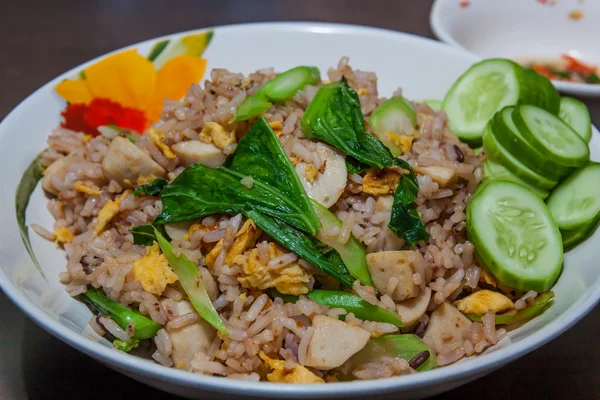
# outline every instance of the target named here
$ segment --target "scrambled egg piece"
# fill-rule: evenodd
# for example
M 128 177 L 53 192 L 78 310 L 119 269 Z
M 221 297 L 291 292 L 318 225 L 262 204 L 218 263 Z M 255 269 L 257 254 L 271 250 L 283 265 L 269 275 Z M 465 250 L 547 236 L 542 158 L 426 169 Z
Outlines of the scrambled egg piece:
M 252 287 L 261 290 L 274 287 L 280 292 L 286 294 L 299 295 L 308 293 L 309 289 L 307 285 L 310 280 L 310 274 L 296 262 L 291 263 L 281 268 L 275 269 L 270 268 L 266 265 L 262 265 L 259 260 L 258 249 L 254 248 L 248 254 L 247 261 L 243 266 L 243 271 L 247 276 L 237 278 L 244 288 Z M 269 252 L 270 260 L 284 254 L 284 253 L 277 245 L 271 242 L 269 245 Z
M 358 89 L 357 92 L 358 95 L 362 95 L 369 94 L 370 92 L 368 88 L 366 88 L 362 87 Z
M 178 280 L 177 276 L 171 269 L 164 255 L 160 253 L 160 249 L 158 243 L 154 242 L 152 246 L 146 246 L 146 255 L 133 263 L 133 267 L 134 279 L 140 282 L 144 290 L 160 296 L 163 292 L 168 284 L 172 284 Z
M 269 124 L 277 137 L 281 136 L 282 132 L 283 125 L 281 121 L 271 121 L 273 122 L 269 122 Z
M 326 383 L 323 379 L 317 376 L 305 367 L 295 362 L 293 368 L 289 369 L 285 368 L 286 360 L 276 360 L 269 358 L 263 351 L 259 351 L 259 355 L 266 365 L 274 370 L 266 376 L 269 382 L 297 383 Z
M 169 146 L 165 144 L 165 136 L 163 131 L 154 128 L 150 128 L 147 132 L 150 137 L 154 143 L 161 151 L 167 158 L 172 159 L 176 157 L 176 156 L 170 148 Z
M 465 314 L 473 314 L 482 315 L 491 311 L 496 313 L 514 309 L 514 304 L 510 299 L 501 293 L 488 290 L 481 290 L 453 303 L 458 309 L 458 310 Z
M 317 168 L 312 164 L 308 164 L 305 169 L 305 176 L 308 182 L 312 183 L 317 176 L 319 172 Z
M 236 143 L 235 131 L 227 132 L 224 127 L 217 123 L 213 122 L 206 122 L 204 127 L 200 133 L 199 137 L 200 141 L 207 143 L 214 143 L 215 146 L 221 150 L 222 150 L 227 146 Z
M 400 181 L 400 176 L 399 172 L 388 170 L 377 171 L 376 169 L 369 169 L 362 182 L 362 192 L 376 196 L 389 194 L 393 193 Z
M 93 138 L 93 135 L 88 134 L 84 134 L 84 136 L 82 140 L 82 143 L 85 144 Z
M 65 227 L 62 227 L 54 231 L 55 242 L 60 243 L 70 243 L 74 237 L 75 235 L 69 230 Z
M 412 135 L 403 135 L 392 132 L 385 132 L 385 136 L 397 147 L 403 151 L 401 152 L 407 152 L 411 150 L 413 140 L 416 138 Z
M 236 235 L 236 237 L 232 245 L 226 254 L 224 261 L 225 264 L 232 265 L 235 258 L 254 246 L 256 241 L 262 232 L 256 226 L 252 220 L 248 219 Z M 211 268 L 213 268 L 215 262 L 223 246 L 223 239 L 221 239 L 205 257 L 205 264 Z
M 121 202 L 132 192 L 129 189 L 124 191 L 120 197 L 114 200 L 109 200 L 102 208 L 99 213 L 97 217 L 97 222 L 95 226 L 95 230 L 98 235 L 103 231 L 106 226 L 119 212 Z
M 86 185 L 84 182 L 80 181 L 76 181 L 74 185 L 74 189 L 79 192 L 86 193 L 92 195 L 98 195 L 103 194 L 101 190 L 94 189 Z
M 299 161 L 299 158 L 295 156 L 292 156 L 291 158 L 290 156 L 290 160 L 291 164 L 295 166 Z
M 497 282 L 495 278 L 486 270 L 482 268 L 481 271 L 479 282 L 485 283 L 490 285 L 494 287 L 497 287 Z

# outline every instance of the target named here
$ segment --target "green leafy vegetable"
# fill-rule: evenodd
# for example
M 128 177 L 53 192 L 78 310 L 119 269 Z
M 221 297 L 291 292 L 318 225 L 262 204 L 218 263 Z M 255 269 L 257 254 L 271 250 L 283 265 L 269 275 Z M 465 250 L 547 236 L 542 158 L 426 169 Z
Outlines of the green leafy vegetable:
M 352 357 L 348 362 L 349 365 L 354 366 L 361 364 L 372 362 L 376 362 L 382 357 L 399 357 L 409 361 L 425 351 L 429 352 L 429 358 L 415 370 L 422 372 L 430 370 L 437 366 L 435 355 L 432 351 L 418 336 L 411 334 L 394 334 L 392 335 L 386 335 L 371 339 L 363 349 Z
M 390 222 L 388 226 L 393 232 L 405 239 L 407 243 L 414 246 L 421 240 L 427 240 L 429 236 L 426 231 L 424 224 L 414 205 L 414 201 L 416 200 L 419 188 L 417 179 L 410 165 L 402 159 L 397 159 L 396 163 L 402 168 L 409 171 L 409 174 L 404 174 L 395 192 L 394 201 L 391 212 Z
M 164 225 L 139 225 L 129 229 L 133 236 L 134 242 L 135 245 L 151 246 L 156 240 L 155 229 L 159 231 L 164 237 L 168 237 Z
M 172 184 L 166 186 L 161 193 L 163 208 L 155 223 L 160 224 L 183 221 L 219 213 L 233 214 L 253 210 L 279 219 L 301 230 L 314 234 L 320 229 L 321 225 L 315 214 L 309 199 L 300 183 L 294 170 L 266 120 L 261 118 L 239 143 L 234 154 L 227 160 L 225 165 L 216 169 L 197 164 L 190 166 L 179 175 Z M 241 184 L 240 180 L 249 175 L 254 179 L 253 187 L 249 188 Z
M 357 279 L 364 285 L 374 286 L 373 284 L 366 260 L 366 251 L 361 242 L 352 235 L 346 243 L 341 243 L 335 238 L 330 237 L 326 233 L 329 228 L 336 226 L 341 228 L 343 224 L 335 215 L 326 208 L 314 200 L 312 202 L 315 211 L 323 227 L 316 235 L 317 239 L 335 249 L 340 255 L 350 274 Z
M 30 239 L 28 228 L 26 222 L 26 210 L 31 196 L 37 184 L 43 175 L 43 170 L 40 161 L 43 151 L 32 161 L 23 174 L 17 188 L 15 198 L 15 206 L 17 222 L 22 240 L 26 249 L 37 269 L 45 280 L 46 278 L 33 250 Z
M 114 348 L 124 352 L 129 352 L 134 349 L 138 347 L 140 343 L 140 339 L 133 338 L 128 342 L 122 341 L 118 339 L 114 339 L 113 344 Z
M 269 109 L 273 102 L 280 103 L 290 99 L 300 90 L 305 86 L 309 84 L 317 84 L 320 80 L 320 72 L 316 67 L 302 66 L 298 66 L 280 74 L 270 81 L 266 83 L 254 94 L 248 97 L 238 108 L 234 117 L 234 121 L 241 121 L 250 119 L 261 115 Z
M 364 164 L 352 157 L 348 156 L 347 156 L 345 161 L 346 167 L 349 173 L 352 174 L 360 174 L 364 172 L 368 169 L 370 168 L 369 165 Z
M 275 218 L 262 214 L 259 212 L 251 210 L 244 213 L 247 217 L 253 220 L 256 225 L 276 241 L 302 258 L 311 263 L 329 275 L 334 277 L 340 281 L 344 286 L 351 286 L 355 279 L 350 273 L 336 250 L 313 237 Z
M 175 274 L 176 274 L 183 289 L 188 296 L 190 301 L 200 316 L 218 330 L 223 333 L 228 334 L 227 330 L 217 311 L 215 309 L 207 293 L 201 276 L 195 264 L 188 259 L 184 254 L 175 255 L 174 248 L 164 236 L 156 229 L 154 229 L 155 236 L 161 250 Z
M 157 178 L 151 182 L 143 185 L 138 186 L 133 193 L 136 196 L 142 196 L 140 195 L 149 196 L 158 196 L 160 193 L 168 183 L 165 179 Z
M 306 193 L 294 168 L 279 142 L 271 127 L 265 119 L 261 117 L 252 128 L 237 145 L 235 153 L 226 160 L 224 166 L 231 171 L 235 171 L 241 179 L 246 176 L 252 176 L 254 180 L 253 187 L 261 188 L 265 191 L 276 189 L 278 194 L 284 194 L 294 205 L 298 214 L 298 219 L 302 220 L 303 224 L 294 224 L 291 220 L 287 222 L 314 235 L 321 225 L 313 209 L 312 202 Z M 273 216 L 285 221 L 281 215 L 273 215 Z
M 137 139 L 130 135 L 128 135 L 127 138 L 131 143 L 135 144 L 137 141 Z
M 109 315 L 122 329 L 126 329 L 130 323 L 135 323 L 134 338 L 142 340 L 151 338 L 155 336 L 157 331 L 161 329 L 161 325 L 144 316 L 140 313 L 130 309 L 115 301 L 110 299 L 100 291 L 92 286 L 88 286 L 86 293 L 82 294 L 83 301 L 91 305 L 101 313 L 105 315 Z
M 372 167 L 383 168 L 394 165 L 394 158 L 388 149 L 378 140 L 365 132 L 364 120 L 360 107 L 359 97 L 348 85 L 344 77 L 340 82 L 336 82 L 321 86 L 302 117 L 301 123 L 303 132 L 307 138 L 322 140 L 338 148 L 362 163 Z
M 346 163 L 351 173 L 361 172 L 368 166 L 378 168 L 398 166 L 408 171 L 403 177 L 396 191 L 389 228 L 394 232 L 405 239 L 407 243 L 414 246 L 419 240 L 427 240 L 428 236 L 423 223 L 415 208 L 414 204 L 418 191 L 418 182 L 409 164 L 402 160 L 394 157 L 386 146 L 376 138 L 366 133 L 358 96 L 348 85 L 344 77 L 340 82 L 331 83 L 321 87 L 303 115 L 302 120 L 302 128 L 306 137 L 313 139 L 320 139 L 332 145 L 345 152 L 348 156 Z
M 306 296 L 317 303 L 324 305 L 330 308 L 343 308 L 349 313 L 353 313 L 358 318 L 371 321 L 389 323 L 400 328 L 404 326 L 397 315 L 377 306 L 371 304 L 367 302 L 360 297 L 351 293 L 339 290 L 328 290 L 316 289 L 309 292 Z M 272 297 L 279 297 L 286 302 L 295 302 L 299 298 L 296 296 L 284 295 L 275 290 L 271 290 Z
M 535 299 L 532 305 L 513 314 L 503 315 L 495 315 L 495 325 L 506 325 L 531 319 L 540 315 L 553 305 L 554 292 L 550 291 L 541 294 Z M 483 315 L 469 314 L 466 316 L 471 320 L 477 322 L 482 322 Z

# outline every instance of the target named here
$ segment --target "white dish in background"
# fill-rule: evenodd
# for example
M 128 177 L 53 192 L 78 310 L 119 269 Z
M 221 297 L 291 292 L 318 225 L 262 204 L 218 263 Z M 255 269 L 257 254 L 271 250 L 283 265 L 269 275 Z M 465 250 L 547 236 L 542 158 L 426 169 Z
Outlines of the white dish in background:
M 548 0 L 544 2 L 537 0 L 436 0 L 430 13 L 430 22 L 433 32 L 441 41 L 466 50 L 483 58 L 501 57 L 513 59 L 517 61 L 543 61 L 558 60 L 561 54 L 568 54 L 590 64 L 600 66 L 600 48 L 597 41 L 600 36 L 600 1 L 564 0 Z M 558 90 L 564 93 L 588 96 L 600 96 L 600 84 L 573 83 L 561 81 L 552 81 Z M 568 15 L 574 11 L 580 11 L 582 15 L 581 19 L 575 20 Z
M 64 103 L 53 91 L 57 83 L 81 70 L 83 66 L 79 66 L 43 86 L 14 109 L 0 124 L 0 178 L 3 184 L 0 198 L 0 283 L 4 291 L 32 320 L 63 341 L 114 369 L 142 382 L 172 393 L 192 398 L 206 398 L 209 393 L 225 393 L 239 397 L 278 398 L 370 397 L 393 393 L 394 398 L 412 399 L 430 396 L 459 386 L 493 371 L 550 341 L 574 324 L 592 309 L 600 298 L 600 270 L 596 267 L 600 255 L 600 231 L 565 256 L 565 271 L 554 288 L 556 295 L 555 305 L 542 315 L 509 334 L 513 344 L 485 355 L 427 372 L 381 380 L 319 385 L 298 385 L 248 382 L 201 375 L 162 366 L 147 360 L 114 350 L 109 342 L 92 340 L 86 327 L 92 315 L 87 307 L 69 296 L 59 282 L 58 275 L 65 267 L 65 254 L 53 244 L 31 232 L 32 246 L 48 280 L 44 280 L 32 262 L 20 238 L 15 217 L 14 200 L 16 187 L 25 169 L 44 147 L 49 133 L 59 122 Z M 428 39 L 380 29 L 332 24 L 297 23 L 268 23 L 232 26 L 215 28 L 213 40 L 204 55 L 210 68 L 218 67 L 247 73 L 270 65 L 280 71 L 299 65 L 316 65 L 324 72 L 344 55 L 349 56 L 353 67 L 378 73 L 381 96 L 389 96 L 401 85 L 407 98 L 442 98 L 458 76 L 479 58 L 470 54 Z M 47 200 L 39 184 L 32 196 L 26 221 L 52 227 L 52 217 L 46 208 Z M 600 135 L 595 135 L 590 143 L 593 159 L 600 160 Z M 155 39 L 134 46 L 142 52 L 148 52 Z M 103 378 L 88 376 L 90 380 Z

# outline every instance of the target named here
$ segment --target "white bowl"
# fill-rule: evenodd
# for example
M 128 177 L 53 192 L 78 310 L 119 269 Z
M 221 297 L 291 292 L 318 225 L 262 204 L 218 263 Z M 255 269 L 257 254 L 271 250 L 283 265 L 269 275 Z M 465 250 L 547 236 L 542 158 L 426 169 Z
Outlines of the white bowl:
M 442 41 L 466 50 L 483 58 L 498 57 L 510 58 L 519 61 L 528 61 L 539 60 L 544 61 L 559 60 L 561 54 L 568 54 L 593 65 L 600 65 L 600 48 L 597 44 L 597 39 L 600 35 L 600 1 L 562 0 L 547 0 L 546 4 L 535 0 L 470 0 L 468 6 L 461 7 L 461 0 L 436 0 L 430 13 L 430 24 L 435 35 Z M 600 84 L 573 83 L 561 81 L 552 81 L 559 91 L 578 95 L 600 96 Z M 583 13 L 583 18 L 574 21 L 568 14 L 576 9 Z
M 490 372 L 542 345 L 566 330 L 593 308 L 600 298 L 600 271 L 596 265 L 600 255 L 600 232 L 566 256 L 564 272 L 555 288 L 556 304 L 540 317 L 510 333 L 513 344 L 489 354 L 428 372 L 382 380 L 320 385 L 293 385 L 269 383 L 254 383 L 200 375 L 163 367 L 150 361 L 113 350 L 109 342 L 91 340 L 87 324 L 92 315 L 86 306 L 68 296 L 58 281 L 58 273 L 64 270 L 65 256 L 56 246 L 32 233 L 32 245 L 47 280 L 38 272 L 21 242 L 15 218 L 14 197 L 18 181 L 28 164 L 44 148 L 48 133 L 59 123 L 59 114 L 65 103 L 54 92 L 54 85 L 84 68 L 85 64 L 58 77 L 35 92 L 14 109 L 0 125 L 0 178 L 3 184 L 0 199 L 0 284 L 7 295 L 33 320 L 56 337 L 114 369 L 140 381 L 172 393 L 194 398 L 205 396 L 207 392 L 223 392 L 240 396 L 313 398 L 366 396 L 393 392 L 407 399 L 424 397 L 454 388 Z M 214 38 L 205 54 L 210 68 L 221 67 L 246 73 L 271 65 L 280 71 L 301 64 L 318 66 L 323 71 L 336 64 L 341 56 L 348 55 L 354 68 L 378 72 L 381 95 L 389 96 L 400 85 L 408 98 L 441 98 L 457 77 L 475 61 L 477 57 L 434 41 L 396 32 L 364 27 L 313 23 L 268 23 L 221 27 L 215 28 Z M 53 219 L 46 209 L 47 200 L 39 186 L 32 195 L 26 220 L 50 227 Z M 594 135 L 591 145 L 593 159 L 600 160 L 600 135 Z M 134 46 L 146 53 L 155 41 L 151 40 Z

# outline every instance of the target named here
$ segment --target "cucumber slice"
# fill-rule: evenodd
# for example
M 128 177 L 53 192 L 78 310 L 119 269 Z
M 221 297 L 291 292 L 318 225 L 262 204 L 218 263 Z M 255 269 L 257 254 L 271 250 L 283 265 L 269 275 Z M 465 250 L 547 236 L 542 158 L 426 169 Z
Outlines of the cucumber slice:
M 515 107 L 506 107 L 495 115 L 490 122 L 491 126 L 491 132 L 499 143 L 509 152 L 524 165 L 538 174 L 557 181 L 571 172 L 572 168 L 563 166 L 548 159 L 547 156 L 539 151 L 527 142 L 515 125 L 512 117 Z
M 337 250 L 351 275 L 355 278 L 360 280 L 363 285 L 373 286 L 366 259 L 366 249 L 352 234 L 345 244 L 339 242 L 336 237 L 327 236 L 325 233 L 328 229 L 335 226 L 341 228 L 343 224 L 335 215 L 322 205 L 312 199 L 313 208 L 322 225 L 321 229 L 316 235 L 317 239 Z
M 564 250 L 567 251 L 572 249 L 590 237 L 594 233 L 598 226 L 598 221 L 594 221 L 592 224 L 573 230 L 561 230 L 562 237 Z
M 543 190 L 549 190 L 556 186 L 557 181 L 540 175 L 531 170 L 524 165 L 506 150 L 495 138 L 491 132 L 491 128 L 489 125 L 485 130 L 483 137 L 483 142 L 484 148 L 487 153 L 489 158 L 501 164 L 516 176 L 533 186 Z
M 592 127 L 590 114 L 588 109 L 583 102 L 569 97 L 562 97 L 560 103 L 559 117 L 576 131 L 582 139 L 589 143 L 592 136 Z
M 560 233 L 548 209 L 542 200 L 525 187 L 513 182 L 497 180 L 488 182 L 477 189 L 467 209 L 467 227 L 469 238 L 474 244 L 479 256 L 495 277 L 503 284 L 521 291 L 533 290 L 540 292 L 549 290 L 555 283 L 560 273 L 563 260 L 563 247 Z
M 590 152 L 587 144 L 574 130 L 558 117 L 540 108 L 530 105 L 522 105 L 514 109 L 512 116 L 515 125 L 527 142 L 545 154 L 547 158 L 561 165 L 573 167 L 578 167 L 584 165 L 589 158 Z
M 200 57 L 208 46 L 214 35 L 214 30 L 209 30 L 201 33 L 187 35 L 180 38 L 162 41 L 156 43 L 149 53 L 148 59 L 153 62 L 154 65 L 157 70 L 161 68 L 164 63 L 175 56 L 185 54 Z
M 555 188 L 548 200 L 548 207 L 556 223 L 560 229 L 567 230 L 574 230 L 590 224 L 599 218 L 600 214 L 600 163 L 590 163 L 590 164 L 577 170 L 568 177 Z
M 542 199 L 544 199 L 549 195 L 549 191 L 547 190 L 540 189 L 528 183 L 516 176 L 507 169 L 502 165 L 488 158 L 484 163 L 483 175 L 485 181 L 494 180 L 505 180 L 514 182 L 522 185 L 530 189 L 535 194 Z
M 501 110 L 505 106 L 521 104 L 535 104 L 553 113 L 558 113 L 560 98 L 558 93 L 549 80 L 533 71 L 522 67 L 510 60 L 504 59 L 487 59 L 472 66 L 456 81 L 445 97 L 442 108 L 448 115 L 452 131 L 462 139 L 472 141 L 481 139 L 482 133 L 487 123 L 497 111 Z
M 409 120 L 413 128 L 416 126 L 416 114 L 410 103 L 405 99 L 401 97 L 396 97 L 388 100 L 381 104 L 373 112 L 369 121 L 374 133 L 391 152 L 396 157 L 403 153 L 402 149 L 394 142 L 393 137 L 388 133 L 403 134 L 405 130 L 404 128 L 406 119 Z

